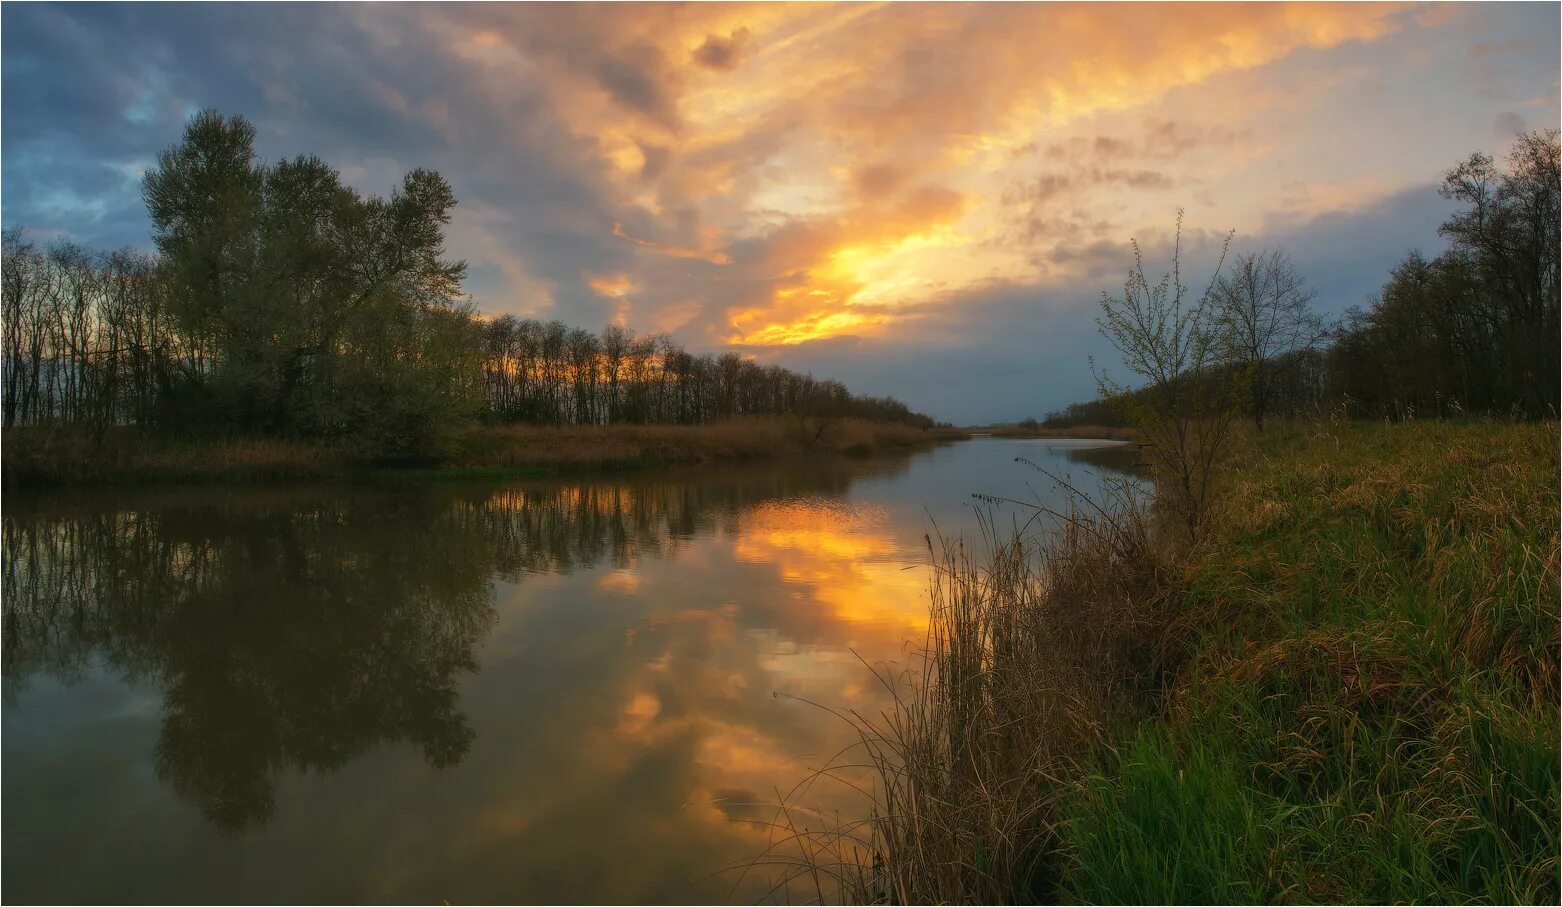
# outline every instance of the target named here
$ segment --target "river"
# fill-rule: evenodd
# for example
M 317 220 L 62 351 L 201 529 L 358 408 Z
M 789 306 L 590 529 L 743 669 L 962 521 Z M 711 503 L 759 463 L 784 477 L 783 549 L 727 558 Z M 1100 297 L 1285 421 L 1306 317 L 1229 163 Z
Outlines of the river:
M 1052 482 L 1017 456 L 1088 488 L 1103 465 L 1103 442 L 978 439 L 892 457 L 749 463 L 544 482 L 365 482 L 297 487 L 140 489 L 8 494 L 4 511 L 3 899 L 10 902 L 752 902 L 767 898 L 767 873 L 722 871 L 765 850 L 778 797 L 850 744 L 853 731 L 821 706 L 877 713 L 888 700 L 868 667 L 904 665 L 926 629 L 929 533 L 973 534 L 977 507 L 998 506 L 999 525 L 1025 512 L 973 500 L 972 493 L 1060 502 Z M 846 785 L 818 782 L 807 803 L 852 819 L 867 807 Z

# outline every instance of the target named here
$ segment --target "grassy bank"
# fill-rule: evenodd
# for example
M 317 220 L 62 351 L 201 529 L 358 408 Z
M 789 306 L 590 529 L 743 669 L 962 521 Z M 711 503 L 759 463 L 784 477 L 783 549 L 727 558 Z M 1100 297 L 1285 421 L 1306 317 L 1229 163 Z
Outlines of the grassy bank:
M 1121 501 L 1112 518 L 1077 523 L 1058 536 L 1010 541 L 980 560 L 951 549 L 937 571 L 929 654 L 886 721 L 864 725 L 865 742 L 879 771 L 879 817 L 859 850 L 837 842 L 814 853 L 813 867 L 843 882 L 847 899 L 903 902 L 1065 900 L 1136 903 L 1308 901 L 1554 902 L 1558 895 L 1558 426 L 1413 423 L 1282 427 L 1244 443 L 1228 467 L 1211 532 L 1192 549 L 1160 529 L 1152 508 Z
M 491 426 L 472 429 L 452 441 L 449 453 L 423 462 L 388 465 L 365 462 L 338 448 L 276 439 L 192 439 L 155 435 L 132 429 L 112 429 L 99 439 L 87 431 L 32 427 L 6 430 L 3 439 L 3 478 L 8 486 L 63 484 L 166 482 L 252 482 L 313 479 L 373 471 L 402 477 L 449 478 L 491 478 L 810 454 L 863 455 L 969 437 L 953 429 L 924 430 L 900 424 L 844 419 L 751 418 L 700 426 L 629 425 L 578 427 Z

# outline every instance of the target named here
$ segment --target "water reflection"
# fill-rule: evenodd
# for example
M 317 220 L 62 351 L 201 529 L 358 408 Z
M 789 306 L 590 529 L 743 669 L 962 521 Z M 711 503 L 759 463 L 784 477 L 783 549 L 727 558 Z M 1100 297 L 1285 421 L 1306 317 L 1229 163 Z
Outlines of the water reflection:
M 14 703 L 24 681 L 39 672 L 78 677 L 94 652 L 128 681 L 158 686 L 163 696 L 161 728 L 153 759 L 157 776 L 196 804 L 215 827 L 234 833 L 267 821 L 273 815 L 275 778 L 284 771 L 331 771 L 383 741 L 411 741 L 434 767 L 458 763 L 474 735 L 456 700 L 458 675 L 476 669 L 473 647 L 494 625 L 483 526 L 473 511 L 418 497 L 375 498 L 372 505 L 350 495 L 326 501 L 238 499 L 120 511 L 82 510 L 66 515 L 8 513 L 5 522 L 4 668 L 9 705 Z
M 1053 441 L 1054 450 L 1063 452 L 1069 462 L 1081 464 L 1104 474 L 1121 474 L 1147 480 L 1150 476 L 1149 465 L 1145 462 L 1137 444 L 1131 443 L 1100 445 L 1092 443 L 1081 445 L 1064 446 Z
M 924 535 L 933 488 L 960 488 L 954 510 L 1015 451 L 991 441 L 897 459 L 711 468 L 590 482 L 190 491 L 7 499 L 4 517 L 4 896 L 10 900 L 531 901 L 753 900 L 765 893 L 762 878 L 739 890 L 712 869 L 759 851 L 774 796 L 850 741 L 847 729 L 795 698 L 873 710 L 884 703 L 863 662 L 895 659 L 925 621 Z
M 812 600 L 826 607 L 806 614 L 809 618 L 825 622 L 833 633 L 838 625 L 868 625 L 876 629 L 915 630 L 926 624 L 927 576 L 923 571 L 907 570 L 903 540 L 883 530 L 889 520 L 883 508 L 861 503 L 792 501 L 761 504 L 744 514 L 743 525 L 734 546 L 734 554 L 745 561 L 772 565 L 786 582 L 807 586 Z M 813 642 L 821 639 L 820 629 L 803 627 L 794 620 L 784 627 L 791 638 Z

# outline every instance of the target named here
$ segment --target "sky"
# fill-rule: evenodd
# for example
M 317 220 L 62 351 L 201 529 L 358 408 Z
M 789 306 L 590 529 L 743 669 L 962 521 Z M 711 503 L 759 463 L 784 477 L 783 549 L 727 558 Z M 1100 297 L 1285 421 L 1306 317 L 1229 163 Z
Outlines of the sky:
M 1559 126 L 1559 4 L 1318 4 L 688 4 L 4 4 L 0 11 L 0 218 L 40 239 L 62 236 L 96 247 L 151 246 L 139 179 L 198 108 L 250 118 L 263 159 L 319 154 L 361 191 L 385 195 L 414 167 L 438 169 L 457 196 L 447 249 L 471 265 L 466 287 L 480 311 L 669 333 L 696 353 L 728 351 L 843 381 L 856 392 L 893 395 L 939 419 L 970 425 L 1037 415 L 1095 395 L 1090 356 L 1114 378 L 1127 378 L 1094 324 L 1102 293 L 1120 286 L 1137 238 L 1150 271 L 1163 270 L 1179 207 L 1184 210 L 1185 273 L 1206 275 L 1228 230 L 1234 252 L 1284 246 L 1331 315 L 1364 303 L 1408 250 L 1440 251 L 1437 227 L 1451 208 L 1436 192 L 1442 173 L 1475 150 L 1502 155 L 1518 132 Z

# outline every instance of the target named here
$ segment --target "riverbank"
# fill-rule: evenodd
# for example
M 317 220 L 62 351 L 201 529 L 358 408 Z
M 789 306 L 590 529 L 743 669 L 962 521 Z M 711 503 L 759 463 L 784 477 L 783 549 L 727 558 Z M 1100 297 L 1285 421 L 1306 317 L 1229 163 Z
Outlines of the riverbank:
M 1159 529 L 1152 509 L 1134 507 L 1044 541 L 1020 540 L 977 564 L 952 551 L 936 574 L 929 659 L 886 722 L 865 727 L 869 755 L 879 768 L 879 815 L 871 842 L 848 857 L 844 896 L 860 901 L 1158 903 L 1311 901 L 1528 903 L 1553 900 L 1558 889 L 1558 425 L 1418 423 L 1278 426 L 1233 454 L 1210 533 L 1194 548 Z
M 1016 439 L 1044 439 L 1048 438 L 1065 439 L 1089 439 L 1135 441 L 1141 436 L 1136 428 L 1120 426 L 1082 425 L 1063 427 L 1049 427 L 1041 425 L 1018 424 L 982 430 L 994 437 Z
M 0 442 L 5 486 L 179 482 L 262 482 L 332 478 L 366 473 L 436 477 L 491 477 L 530 476 L 811 454 L 860 455 L 925 446 L 970 437 L 960 429 L 921 429 L 901 424 L 849 419 L 748 418 L 701 426 L 639 425 L 567 427 L 539 426 L 488 426 L 473 428 L 454 439 L 447 454 L 421 462 L 389 464 L 367 462 L 339 449 L 303 442 L 261 438 L 219 439 L 170 438 L 124 428 L 111 429 L 100 440 L 86 432 L 38 427 L 8 429 Z

